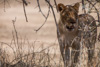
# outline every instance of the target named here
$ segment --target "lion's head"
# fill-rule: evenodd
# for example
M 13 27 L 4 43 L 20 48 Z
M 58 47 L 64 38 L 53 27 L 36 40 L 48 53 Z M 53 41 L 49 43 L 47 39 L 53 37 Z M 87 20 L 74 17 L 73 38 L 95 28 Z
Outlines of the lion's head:
M 69 5 L 65 6 L 65 5 L 61 3 L 59 4 L 58 5 L 58 10 L 60 13 L 60 15 L 61 21 L 67 31 L 74 31 L 77 27 L 78 29 L 78 13 L 79 7 L 79 3 L 77 3 L 73 6 Z

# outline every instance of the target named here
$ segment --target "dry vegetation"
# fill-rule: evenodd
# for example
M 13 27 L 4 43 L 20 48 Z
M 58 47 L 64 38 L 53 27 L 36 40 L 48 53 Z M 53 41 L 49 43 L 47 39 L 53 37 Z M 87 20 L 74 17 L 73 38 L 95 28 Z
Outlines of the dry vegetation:
M 17 19 L 15 17 L 15 19 L 11 21 L 13 27 L 13 31 L 10 33 L 12 34 L 12 38 L 10 42 L 11 43 L 2 42 L 2 39 L 0 42 L 0 67 L 64 67 L 61 55 L 60 55 L 55 51 L 60 48 L 59 47 L 55 45 L 58 45 L 55 40 L 55 42 L 52 45 L 45 47 L 44 43 L 37 43 L 40 45 L 39 48 L 36 49 L 36 44 L 37 40 L 34 40 L 31 44 L 30 41 L 25 37 L 26 38 L 21 38 L 21 37 L 17 29 L 16 28 L 16 23 Z M 40 4 L 42 3 L 38 1 L 40 0 L 37 0 L 37 6 L 38 4 L 37 9 L 38 7 L 41 14 L 42 14 L 45 19 L 45 21 L 38 29 L 34 30 L 37 32 L 39 32 L 39 31 L 44 25 L 46 23 L 50 13 L 53 14 L 54 19 L 55 23 L 56 24 L 57 24 L 57 17 L 55 16 L 57 9 L 56 5 L 56 0 L 53 1 L 55 2 L 48 2 L 51 0 L 44 0 L 47 2 L 44 2 L 41 6 Z M 91 0 L 86 0 L 84 3 L 80 1 L 80 5 L 81 3 L 82 4 L 83 4 L 83 13 L 87 12 L 87 13 L 95 15 L 97 14 L 97 16 L 95 18 L 97 22 L 98 23 L 99 17 L 99 9 L 98 5 L 100 6 L 99 0 L 93 1 L 92 3 L 92 0 L 90 1 Z M 100 44 L 99 42 L 100 38 L 100 34 L 99 37 L 98 36 L 96 45 L 95 54 L 95 58 L 97 59 L 95 64 L 98 66 L 96 67 L 100 67 L 100 47 L 98 47 Z M 83 60 L 81 59 L 80 60 L 80 63 L 77 64 L 78 67 L 83 67 L 81 66 L 85 67 L 86 63 L 82 63 L 88 59 L 86 59 L 84 60 L 84 56 L 86 58 L 87 58 L 86 53 L 88 49 L 83 46 L 82 47 L 80 51 L 83 51 L 80 53 L 81 55 L 80 59 L 81 57 L 82 59 L 83 57 Z M 28 22 L 27 12 L 28 11 L 24 8 L 28 5 L 33 1 L 28 2 L 28 0 L 24 0 L 20 1 L 18 0 L 16 0 L 14 1 L 20 4 L 24 3 L 23 4 L 23 10 L 24 14 L 22 15 L 25 15 L 26 22 Z M 42 6 L 44 6 L 44 5 L 45 4 L 48 8 L 47 12 L 46 13 L 48 14 L 44 14 L 44 12 L 42 12 Z M 4 6 L 4 12 L 6 9 L 5 7 L 6 3 L 10 3 L 11 1 L 10 2 L 7 0 L 1 0 L 0 3 L 4 3 L 3 8 Z M 7 51 L 8 48 L 10 50 L 12 55 L 10 55 Z M 2 28 L 2 25 L 0 25 L 0 28 Z M 82 9 L 81 9 L 81 11 L 80 13 L 82 13 L 82 10 Z M 0 31 L 1 35 L 2 33 L 2 31 Z M 27 44 L 29 46 L 24 46 Z M 84 9 L 84 5 L 86 6 Z M 99 34 L 99 30 L 98 31 L 98 35 Z M 13 58 L 11 61 L 12 56 Z M 57 27 L 57 25 L 56 25 L 56 29 Z M 99 24 L 98 27 L 98 28 L 99 29 Z M 82 8 L 82 5 L 81 5 L 81 7 Z M 53 5 L 54 3 L 54 7 Z M 2 23 L 1 21 L 0 23 Z M 31 30 L 33 31 L 35 31 L 33 30 Z

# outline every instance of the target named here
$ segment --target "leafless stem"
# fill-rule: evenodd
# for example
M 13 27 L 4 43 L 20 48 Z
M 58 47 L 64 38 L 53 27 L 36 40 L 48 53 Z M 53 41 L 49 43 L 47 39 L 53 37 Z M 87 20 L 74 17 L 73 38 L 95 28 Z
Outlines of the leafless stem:
M 99 17 L 99 12 L 98 9 L 95 7 L 95 5 L 91 3 L 91 1 L 87 0 L 95 8 L 98 18 L 98 22 L 100 22 L 100 19 L 99 19 L 100 17 Z M 100 23 L 99 24 L 100 24 Z
M 16 37 L 17 41 L 17 46 L 19 42 L 18 41 L 18 35 L 15 25 L 16 19 L 15 17 L 15 20 L 12 20 L 13 25 Z
M 45 15 L 45 20 L 43 24 L 36 30 L 35 29 L 36 33 L 38 31 L 43 27 L 47 20 L 49 16 L 50 10 L 50 6 L 48 6 L 48 12 L 46 17 Z M 41 11 L 40 7 L 39 8 Z M 43 14 L 42 13 L 42 15 L 43 15 Z
M 46 18 L 46 17 L 42 11 L 40 5 L 39 0 L 37 0 L 37 2 L 39 9 L 39 13 L 40 11 L 42 15 Z
M 58 35 L 60 35 L 60 33 L 58 27 L 56 18 L 55 13 L 53 7 L 48 0 L 45 0 L 48 4 L 50 7 L 52 11 L 55 22 L 57 29 Z
M 86 13 L 85 7 L 84 0 L 82 0 L 82 10 L 84 10 L 85 15 Z
M 27 0 L 22 0 L 25 5 L 27 6 L 29 4 L 25 1 Z
M 58 11 L 57 4 L 56 0 L 54 0 L 54 2 L 56 7 L 57 13 Z
M 24 0 L 22 0 L 23 4 L 23 8 L 25 17 L 26 18 L 26 22 L 28 22 L 27 15 L 26 14 L 25 5 L 27 5 L 26 1 Z

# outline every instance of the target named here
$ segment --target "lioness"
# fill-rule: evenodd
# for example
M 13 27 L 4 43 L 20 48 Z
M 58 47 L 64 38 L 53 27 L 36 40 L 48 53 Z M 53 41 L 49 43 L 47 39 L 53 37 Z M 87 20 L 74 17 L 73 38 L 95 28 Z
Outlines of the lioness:
M 65 6 L 65 5 L 61 3 L 59 4 L 58 5 L 58 9 L 60 16 L 58 26 L 59 33 L 57 32 L 58 39 L 60 48 L 61 54 L 63 58 L 64 64 L 65 67 L 73 67 L 77 66 L 73 64 L 76 63 L 79 61 L 78 55 L 79 57 L 80 44 L 80 40 L 82 36 L 85 42 L 85 46 L 89 49 L 88 52 L 88 62 L 92 64 L 92 59 L 94 55 L 94 51 L 96 39 L 97 33 L 97 29 L 95 21 L 95 19 L 91 16 L 87 14 L 82 14 L 78 15 L 79 9 L 79 3 L 77 3 L 73 6 L 69 5 Z M 73 49 L 72 50 L 72 51 L 69 50 Z M 74 51 L 75 50 L 77 51 Z

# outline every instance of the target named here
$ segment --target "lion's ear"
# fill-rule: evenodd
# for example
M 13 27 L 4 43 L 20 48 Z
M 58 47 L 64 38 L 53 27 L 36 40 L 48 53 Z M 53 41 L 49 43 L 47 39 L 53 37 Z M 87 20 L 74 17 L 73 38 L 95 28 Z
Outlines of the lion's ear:
M 64 4 L 60 3 L 58 5 L 58 11 L 60 12 L 65 9 L 65 8 Z
M 79 7 L 80 5 L 81 4 L 77 3 L 72 7 L 78 12 L 79 11 Z

